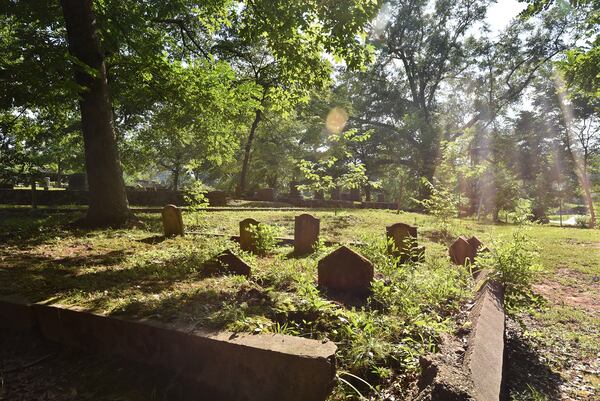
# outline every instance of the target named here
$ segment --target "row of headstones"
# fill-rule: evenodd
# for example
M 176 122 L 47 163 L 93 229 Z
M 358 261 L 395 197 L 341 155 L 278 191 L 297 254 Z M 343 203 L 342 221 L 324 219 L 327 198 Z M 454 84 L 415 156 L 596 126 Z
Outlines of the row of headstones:
M 423 253 L 423 248 L 416 247 L 417 235 L 417 228 L 403 223 L 397 223 L 385 228 L 388 240 L 390 253 L 401 258 L 403 262 L 416 253 Z M 312 253 L 319 241 L 320 231 L 320 220 L 309 214 L 302 214 L 295 217 L 294 236 L 294 254 L 301 255 Z M 175 236 L 184 234 L 184 229 L 181 209 L 173 205 L 168 205 L 163 208 L 162 216 L 164 236 Z M 239 223 L 240 236 L 239 240 L 241 249 L 245 251 L 256 252 L 256 240 L 254 232 L 251 228 L 260 224 L 256 219 L 248 218 Z
M 318 261 L 318 285 L 334 294 L 344 297 L 364 297 L 370 293 L 371 284 L 374 277 L 374 267 L 370 261 L 358 253 L 345 246 L 341 246 Z M 411 258 L 423 258 L 424 248 L 417 246 L 417 228 L 403 223 L 397 223 L 385 228 L 389 246 L 388 251 L 404 262 Z M 320 220 L 308 214 L 303 214 L 295 217 L 294 240 L 294 252 L 299 255 L 313 252 L 315 244 L 319 242 Z M 468 238 L 461 236 L 449 248 L 449 256 L 455 264 L 464 265 L 468 261 L 473 263 L 478 252 L 486 250 L 477 237 Z M 224 269 L 232 273 L 249 276 L 252 268 L 242 259 L 230 250 L 226 250 L 207 263 L 207 267 L 212 271 Z M 165 235 L 183 235 L 183 226 L 180 210 L 169 204 L 163 211 L 163 223 L 165 230 Z M 242 250 L 253 252 L 255 248 L 253 232 L 250 227 L 260 224 L 254 219 L 245 219 L 240 222 L 240 246 Z M 171 228 L 181 229 L 176 234 Z

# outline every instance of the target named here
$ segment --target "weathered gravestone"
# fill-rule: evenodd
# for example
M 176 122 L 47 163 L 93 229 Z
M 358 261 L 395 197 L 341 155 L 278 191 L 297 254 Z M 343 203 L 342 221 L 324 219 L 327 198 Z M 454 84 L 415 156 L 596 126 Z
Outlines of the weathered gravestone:
M 313 253 L 315 244 L 319 241 L 320 220 L 309 214 L 303 214 L 295 217 L 294 238 L 294 253 L 297 255 L 301 255 Z
M 449 255 L 453 263 L 462 266 L 468 259 L 472 264 L 474 261 L 476 252 L 472 245 L 470 244 L 468 239 L 464 236 L 460 236 L 449 248 Z
M 243 220 L 239 223 L 240 231 L 240 237 L 239 242 L 242 250 L 252 252 L 256 252 L 256 241 L 255 234 L 251 231 L 250 227 L 256 227 L 260 224 L 256 219 L 248 218 Z
M 341 198 L 341 189 L 338 185 L 331 190 L 331 200 L 340 200 Z
M 241 258 L 233 253 L 230 249 L 227 249 L 204 264 L 204 273 L 208 275 L 212 275 L 226 273 L 248 276 L 251 274 L 251 266 L 248 264 Z
M 466 241 L 470 244 L 474 251 L 476 256 L 478 251 L 479 251 L 483 244 L 476 236 L 473 236 Z
M 425 248 L 417 246 L 417 227 L 402 223 L 397 223 L 386 227 L 386 234 L 388 241 L 388 252 L 393 255 L 400 258 L 400 262 L 407 262 L 412 256 L 415 261 L 420 259 L 423 255 Z
M 318 263 L 318 284 L 333 293 L 344 296 L 365 297 L 370 293 L 371 283 L 374 276 L 374 269 L 372 263 L 364 257 L 345 246 L 342 246 L 323 258 Z
M 256 200 L 263 201 L 271 201 L 271 202 L 275 200 L 275 192 L 274 188 L 262 188 L 257 191 L 255 196 Z
M 296 199 L 301 198 L 301 194 L 298 188 L 299 183 L 295 181 L 291 181 L 293 182 L 290 182 L 290 196 L 292 199 Z
M 184 236 L 184 229 L 181 211 L 177 206 L 170 204 L 164 207 L 162 211 L 162 218 L 164 234 L 166 237 L 175 236 Z

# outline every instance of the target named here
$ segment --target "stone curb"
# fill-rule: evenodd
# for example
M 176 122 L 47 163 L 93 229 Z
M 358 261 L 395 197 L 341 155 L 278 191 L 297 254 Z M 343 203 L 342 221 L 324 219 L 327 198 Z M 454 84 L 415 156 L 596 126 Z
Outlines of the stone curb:
M 474 397 L 476 401 L 499 401 L 501 394 L 503 371 L 503 363 L 505 327 L 504 288 L 499 282 L 492 280 L 486 282 L 486 275 L 484 271 L 477 276 L 478 283 L 483 283 L 477 294 L 475 304 L 470 314 L 470 318 L 472 330 L 470 334 L 464 359 L 464 365 L 473 383 Z
M 112 353 L 139 362 L 176 371 L 181 375 L 199 385 L 204 399 L 229 401 L 324 400 L 331 391 L 335 374 L 335 344 L 285 335 L 257 335 L 175 329 L 155 321 L 130 321 L 57 306 L 34 304 L 30 305 L 10 299 L 0 299 L 0 328 L 19 330 L 38 330 L 44 338 L 59 343 L 96 352 Z

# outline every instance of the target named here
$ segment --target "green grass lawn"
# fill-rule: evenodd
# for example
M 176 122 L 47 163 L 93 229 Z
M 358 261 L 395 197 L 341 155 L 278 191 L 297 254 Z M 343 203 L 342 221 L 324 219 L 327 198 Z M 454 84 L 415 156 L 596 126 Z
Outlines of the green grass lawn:
M 442 236 L 433 218 L 426 215 L 373 210 L 311 211 L 321 222 L 321 234 L 324 239 L 344 243 L 361 243 L 352 247 L 375 263 L 376 277 L 372 295 L 363 307 L 348 308 L 328 298 L 316 288 L 316 266 L 318 259 L 334 249 L 322 247 L 316 254 L 301 258 L 291 257 L 291 247 L 279 247 L 272 254 L 262 257 L 242 253 L 236 244 L 223 237 L 190 234 L 185 237 L 158 241 L 161 225 L 158 214 L 140 214 L 146 229 L 84 231 L 67 228 L 62 224 L 75 218 L 77 214 L 9 213 L 0 211 L 0 240 L 6 242 L 0 251 L 0 295 L 22 295 L 33 301 L 82 306 L 98 313 L 136 318 L 152 318 L 178 325 L 263 333 L 275 332 L 320 339 L 326 337 L 339 344 L 339 376 L 354 385 L 359 392 L 375 397 L 393 394 L 401 399 L 410 397 L 410 384 L 418 375 L 418 356 L 436 349 L 443 332 L 456 332 L 462 324 L 461 308 L 472 295 L 473 284 L 466 270 L 450 265 L 446 249 L 454 236 L 476 234 L 488 246 L 508 236 L 517 228 L 511 225 L 495 225 L 469 220 L 454 220 L 450 236 Z M 572 344 L 568 351 L 578 361 L 588 363 L 599 348 L 598 293 L 592 293 L 600 276 L 600 230 L 531 226 L 523 229 L 536 241 L 544 271 L 537 280 L 538 291 L 547 299 L 546 306 L 533 308 L 519 313 L 532 321 L 523 334 L 532 345 L 555 355 L 554 349 L 565 343 Z M 223 212 L 185 213 L 184 218 L 188 231 L 237 235 L 239 221 L 248 217 L 280 227 L 281 236 L 292 236 L 295 211 L 235 211 Z M 385 252 L 385 226 L 397 221 L 419 226 L 419 241 L 427 248 L 425 262 L 398 266 Z M 233 248 L 254 267 L 251 277 L 221 275 L 209 276 L 203 268 L 204 262 L 226 248 Z M 331 398 L 338 400 L 357 392 L 340 380 Z M 571 370 L 560 354 L 549 362 L 567 378 Z M 598 374 L 586 374 L 583 382 L 598 386 Z M 372 388 L 355 379 L 353 374 L 370 383 Z

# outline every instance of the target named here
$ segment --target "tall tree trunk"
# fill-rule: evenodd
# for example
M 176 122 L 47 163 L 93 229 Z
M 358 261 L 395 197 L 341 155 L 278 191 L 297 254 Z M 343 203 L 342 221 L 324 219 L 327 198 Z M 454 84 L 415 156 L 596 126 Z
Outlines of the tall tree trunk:
M 31 177 L 31 205 L 32 209 L 37 209 L 37 193 L 36 195 L 37 189 L 37 183 L 36 178 L 33 174 Z
M 240 196 L 243 195 L 246 189 L 246 182 L 251 151 L 253 142 L 255 135 L 256 130 L 261 120 L 262 116 L 262 111 L 259 107 L 255 112 L 255 117 L 250 130 L 248 138 L 246 143 L 244 156 L 242 168 L 240 176 L 240 180 L 237 188 L 236 189 L 236 196 Z
M 591 180 L 590 180 L 587 168 L 587 157 L 583 161 L 584 165 L 581 169 L 583 193 L 588 211 L 590 214 L 590 219 L 589 228 L 595 228 L 596 224 L 596 219 L 593 198 L 591 191 Z
M 179 186 L 179 181 L 181 168 L 179 164 L 176 164 L 173 170 L 172 181 L 172 189 L 173 191 L 177 191 Z
M 75 81 L 82 87 L 80 105 L 85 154 L 85 162 L 89 187 L 89 206 L 86 218 L 81 222 L 88 226 L 116 226 L 124 224 L 131 215 L 129 209 L 114 130 L 111 105 L 109 97 L 104 57 L 96 30 L 96 22 L 92 7 L 92 0 L 60 0 L 66 25 L 69 53 L 86 67 L 75 64 Z
M 591 190 L 591 184 L 588 173 L 587 164 L 588 157 L 587 153 L 583 155 L 577 155 L 573 149 L 570 135 L 569 126 L 565 133 L 565 142 L 567 151 L 575 166 L 575 171 L 583 191 L 584 201 L 590 214 L 590 221 L 589 228 L 594 228 L 596 224 L 596 219 L 595 212 Z

